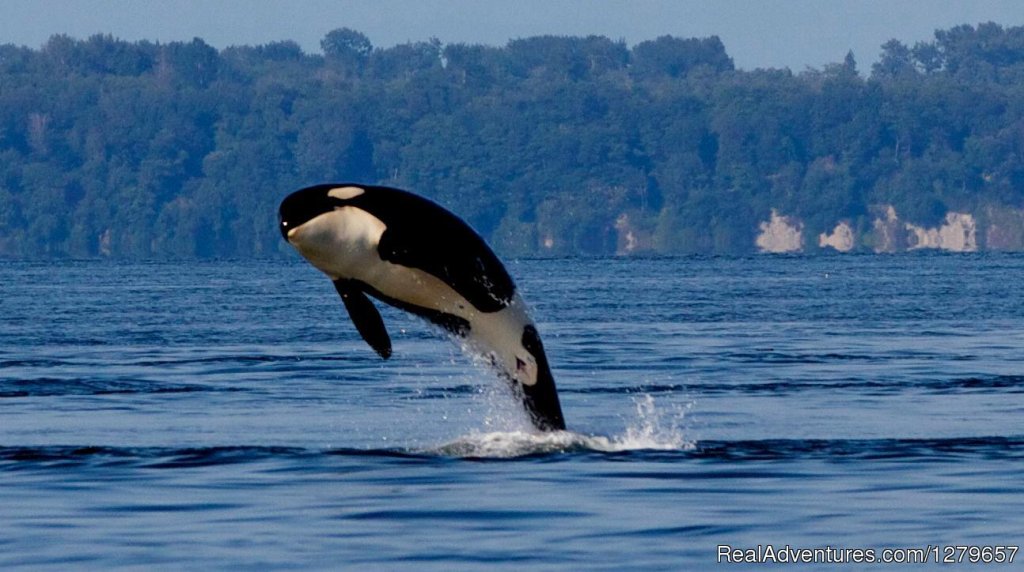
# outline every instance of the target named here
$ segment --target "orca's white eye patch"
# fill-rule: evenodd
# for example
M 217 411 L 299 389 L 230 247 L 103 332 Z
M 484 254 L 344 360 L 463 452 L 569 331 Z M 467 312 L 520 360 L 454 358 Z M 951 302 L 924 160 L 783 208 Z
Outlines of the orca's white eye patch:
M 365 189 L 353 186 L 346 186 L 344 187 L 339 187 L 328 190 L 327 196 L 341 200 L 347 200 L 356 197 L 365 193 Z

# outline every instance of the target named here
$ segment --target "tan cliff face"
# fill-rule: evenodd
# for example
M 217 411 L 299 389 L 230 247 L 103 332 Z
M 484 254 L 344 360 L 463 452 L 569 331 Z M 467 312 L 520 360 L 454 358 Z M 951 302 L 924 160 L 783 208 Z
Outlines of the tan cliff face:
M 878 209 L 879 213 L 873 223 L 875 243 L 874 248 L 875 252 L 895 252 L 905 250 L 928 249 L 939 249 L 954 252 L 973 252 L 978 250 L 976 219 L 969 213 L 948 212 L 942 225 L 935 227 L 926 227 L 901 221 L 892 205 L 881 205 Z
M 873 207 L 874 217 L 871 241 L 874 251 L 878 253 L 931 248 L 955 252 L 976 252 L 979 248 L 977 221 L 971 213 L 949 212 L 940 226 L 926 227 L 902 221 L 893 205 L 884 204 Z M 782 253 L 803 251 L 803 223 L 795 217 L 781 215 L 777 209 L 772 209 L 770 220 L 759 224 L 760 232 L 755 241 L 760 252 Z M 990 209 L 988 219 L 993 221 L 989 231 L 991 236 L 989 248 L 1024 249 L 1024 211 Z M 818 234 L 818 247 L 831 248 L 841 252 L 849 252 L 857 248 L 858 238 L 850 221 L 839 221 L 831 232 Z
M 988 207 L 985 212 L 988 223 L 985 233 L 985 245 L 986 250 L 1007 251 L 1024 251 L 1024 210 L 1009 208 L 1002 208 Z
M 873 222 L 873 226 L 875 241 L 874 249 L 875 253 L 894 252 L 901 249 L 903 236 L 899 224 L 899 220 L 894 207 L 891 205 L 882 205 L 880 214 Z
M 930 227 L 902 220 L 892 204 L 877 204 L 869 207 L 872 218 L 870 230 L 860 235 L 857 230 L 867 221 L 846 219 L 838 221 L 832 229 L 817 235 L 817 246 L 822 249 L 828 248 L 844 253 L 871 249 L 878 254 L 924 249 L 934 249 L 952 252 L 974 252 L 982 250 L 1024 251 L 1024 210 L 1005 206 L 987 206 L 977 215 L 967 212 L 948 212 L 940 224 Z M 754 243 L 760 253 L 791 253 L 805 251 L 804 237 L 805 225 L 798 217 L 781 214 L 778 208 L 773 208 L 767 221 L 760 222 Z M 635 223 L 630 214 L 623 213 L 615 220 L 614 229 L 617 233 L 617 254 L 626 255 L 658 250 L 651 229 Z
M 925 248 L 940 249 L 955 252 L 974 252 L 978 250 L 977 243 L 977 232 L 975 218 L 969 213 L 948 212 L 944 224 L 934 228 L 926 228 L 908 223 L 904 224 L 908 234 L 908 249 L 912 250 Z
M 830 247 L 840 252 L 849 252 L 855 247 L 855 239 L 853 230 L 848 222 L 844 221 L 838 223 L 831 233 L 820 233 L 818 243 L 820 248 Z
M 653 250 L 653 240 L 649 232 L 636 226 L 628 213 L 622 213 L 616 220 L 614 225 L 617 235 L 617 240 L 616 255 L 622 255 L 633 254 Z
M 803 250 L 803 223 L 796 218 L 780 215 L 776 209 L 772 209 L 770 220 L 760 224 L 760 234 L 756 237 L 755 244 L 761 253 L 776 253 L 799 252 Z

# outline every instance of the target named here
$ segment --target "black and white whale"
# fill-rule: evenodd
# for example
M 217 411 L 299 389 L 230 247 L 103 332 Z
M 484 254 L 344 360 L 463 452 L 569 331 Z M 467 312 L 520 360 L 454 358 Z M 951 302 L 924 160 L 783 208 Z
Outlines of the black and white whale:
M 279 227 L 284 238 L 310 263 L 331 279 L 360 335 L 385 360 L 392 354 L 391 342 L 380 314 L 367 295 L 424 318 L 466 341 L 471 350 L 484 356 L 512 386 L 536 427 L 542 430 L 564 430 L 565 425 L 556 388 L 538 331 L 509 273 L 479 235 L 455 215 L 427 199 L 405 191 L 385 187 L 343 183 L 317 185 L 302 189 L 286 197 L 279 208 Z

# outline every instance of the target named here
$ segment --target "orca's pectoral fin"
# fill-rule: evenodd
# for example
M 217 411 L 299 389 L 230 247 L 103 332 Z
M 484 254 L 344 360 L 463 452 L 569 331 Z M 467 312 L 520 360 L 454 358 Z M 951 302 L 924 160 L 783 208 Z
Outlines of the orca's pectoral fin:
M 360 286 L 358 282 L 350 280 L 334 280 L 334 285 L 342 300 L 357 330 L 365 341 L 384 359 L 390 358 L 392 352 L 391 341 L 379 312 Z

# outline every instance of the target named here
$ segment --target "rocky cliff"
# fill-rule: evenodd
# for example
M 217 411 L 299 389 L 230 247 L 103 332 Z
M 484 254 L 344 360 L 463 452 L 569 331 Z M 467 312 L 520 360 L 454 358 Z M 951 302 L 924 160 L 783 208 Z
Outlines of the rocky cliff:
M 869 251 L 884 253 L 924 249 L 933 249 L 954 252 L 972 252 L 983 250 L 1024 251 L 1024 211 L 1005 207 L 989 207 L 984 209 L 980 218 L 969 212 L 948 212 L 939 225 L 928 226 L 901 219 L 894 206 L 883 204 L 872 207 L 869 221 L 863 220 L 859 227 L 868 229 L 858 235 L 856 220 L 840 220 L 830 231 L 818 233 L 817 248 L 830 249 L 840 252 Z M 803 252 L 805 248 L 803 234 L 805 225 L 798 217 L 781 214 L 778 209 L 772 209 L 768 220 L 760 223 L 755 245 L 761 253 Z

